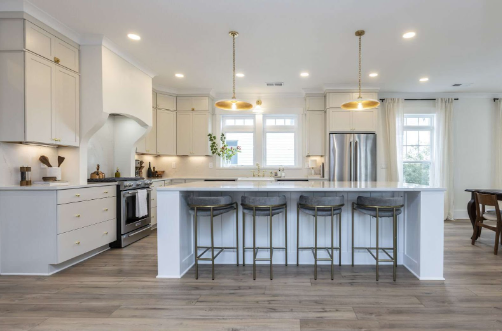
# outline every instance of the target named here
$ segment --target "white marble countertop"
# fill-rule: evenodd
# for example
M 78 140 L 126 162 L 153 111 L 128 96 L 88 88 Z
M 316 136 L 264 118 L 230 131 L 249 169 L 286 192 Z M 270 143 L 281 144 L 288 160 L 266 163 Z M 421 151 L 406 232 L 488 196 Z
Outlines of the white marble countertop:
M 104 183 L 80 184 L 58 185 L 53 186 L 45 185 L 41 185 L 21 186 L 17 185 L 7 186 L 1 186 L 0 191 L 24 191 L 22 190 L 30 191 L 34 191 L 57 190 L 63 190 L 81 188 L 95 187 L 104 186 L 115 186 L 118 184 L 114 182 L 108 182 Z
M 153 178 L 149 178 L 150 180 L 155 181 L 178 180 L 200 180 L 202 181 L 206 179 L 211 180 L 237 180 L 237 178 L 243 178 L 242 176 L 228 177 L 210 177 L 212 176 L 206 177 L 195 177 L 191 176 L 193 177 L 175 177 Z M 306 181 L 304 180 L 319 181 L 325 181 L 328 179 L 317 177 L 285 177 L 283 178 L 277 178 L 278 181 L 282 181 L 301 180 Z M 261 178 L 259 177 L 254 177 L 257 178 Z M 270 177 L 266 177 L 264 178 L 268 178 Z
M 396 182 L 339 182 L 321 181 L 299 182 L 256 182 L 248 181 L 226 182 L 220 182 L 216 181 L 206 182 L 205 181 L 174 185 L 157 188 L 158 191 L 265 191 L 269 192 L 274 191 L 444 191 L 446 189 L 421 185 Z

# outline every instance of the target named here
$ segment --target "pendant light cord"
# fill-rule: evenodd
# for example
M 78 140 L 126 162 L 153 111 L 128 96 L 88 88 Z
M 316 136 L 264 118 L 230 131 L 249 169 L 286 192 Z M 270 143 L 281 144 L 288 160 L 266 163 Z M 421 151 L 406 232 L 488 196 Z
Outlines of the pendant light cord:
M 361 44 L 362 44 L 361 40 L 362 36 L 360 34 L 359 39 L 359 87 L 359 98 L 362 98 L 361 93 L 361 47 L 362 49 Z
M 233 41 L 233 95 L 232 99 L 236 99 L 235 94 L 235 75 L 236 77 L 235 68 L 235 34 L 232 35 Z

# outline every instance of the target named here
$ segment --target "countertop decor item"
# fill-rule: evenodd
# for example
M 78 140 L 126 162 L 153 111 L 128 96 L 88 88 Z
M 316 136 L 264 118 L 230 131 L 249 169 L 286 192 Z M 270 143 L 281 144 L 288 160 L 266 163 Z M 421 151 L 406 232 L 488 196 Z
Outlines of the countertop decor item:
M 362 98 L 361 93 L 361 46 L 362 42 L 361 40 L 363 35 L 365 35 L 365 30 L 359 30 L 355 32 L 355 36 L 359 38 L 359 62 L 358 83 L 358 87 L 359 95 L 357 99 L 353 101 L 347 102 L 341 105 L 341 108 L 347 110 L 357 110 L 372 109 L 378 107 L 380 104 L 379 100 L 367 99 Z
M 30 186 L 31 184 L 31 167 L 20 167 L 20 186 Z
M 153 176 L 153 171 L 151 167 L 151 162 L 149 162 L 149 166 L 147 170 L 147 176 L 148 178 L 152 178 Z
M 228 163 L 237 153 L 241 153 L 241 146 L 232 147 L 234 146 L 229 147 L 226 142 L 226 138 L 223 132 L 220 137 L 221 147 L 218 148 L 218 145 L 216 141 L 216 135 L 208 134 L 210 144 L 210 148 L 213 155 L 216 155 L 222 158 L 224 162 Z
M 317 167 L 317 160 L 315 159 L 310 158 L 309 161 L 309 166 L 311 169 L 311 175 L 315 175 L 315 171 L 314 168 Z
M 40 162 L 48 167 L 52 167 L 52 166 L 47 156 L 43 155 L 39 157 L 39 160 Z
M 120 178 L 121 176 L 121 174 L 118 167 L 117 168 L 115 175 L 116 178 Z
M 100 166 L 101 165 L 97 164 L 96 171 L 92 173 L 91 172 L 90 178 L 93 179 L 98 179 L 105 178 L 105 174 L 104 173 L 100 171 Z
M 65 158 L 66 157 L 58 156 L 58 167 L 61 167 L 61 164 L 64 162 Z
M 253 105 L 248 102 L 236 99 L 235 92 L 235 79 L 236 75 L 235 68 L 235 39 L 239 34 L 235 31 L 230 31 L 229 34 L 232 38 L 233 42 L 233 97 L 229 100 L 220 100 L 215 103 L 215 107 L 226 110 L 236 110 L 234 111 L 243 110 L 249 110 L 253 109 Z

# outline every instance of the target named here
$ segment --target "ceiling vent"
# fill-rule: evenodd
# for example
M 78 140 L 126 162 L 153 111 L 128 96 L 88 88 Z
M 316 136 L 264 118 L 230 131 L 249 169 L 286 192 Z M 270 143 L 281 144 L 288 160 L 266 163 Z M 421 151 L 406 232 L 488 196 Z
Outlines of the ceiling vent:
M 452 86 L 454 87 L 458 87 L 463 85 L 459 83 L 454 84 Z
M 279 86 L 281 87 L 285 84 L 282 82 L 267 82 L 266 85 L 269 86 Z

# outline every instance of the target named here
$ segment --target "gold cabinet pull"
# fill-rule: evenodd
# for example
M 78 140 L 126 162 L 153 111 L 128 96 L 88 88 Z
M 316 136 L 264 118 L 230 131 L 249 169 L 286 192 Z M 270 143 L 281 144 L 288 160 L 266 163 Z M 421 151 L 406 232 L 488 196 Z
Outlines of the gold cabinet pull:
M 108 231 L 105 231 L 104 234 L 107 235 L 108 233 Z
M 80 245 L 80 241 L 76 241 L 75 244 Z
M 108 208 L 104 208 L 104 211 L 108 211 Z
M 194 109 L 196 108 L 191 108 L 192 111 L 196 110 Z
M 80 197 L 80 194 L 75 194 L 76 197 Z
M 58 64 L 60 63 L 60 59 L 58 57 L 54 57 L 54 62 Z
M 109 191 L 104 191 L 105 194 L 109 193 L 107 192 Z
M 76 215 L 74 216 L 78 218 L 82 216 L 80 214 L 76 214 Z

